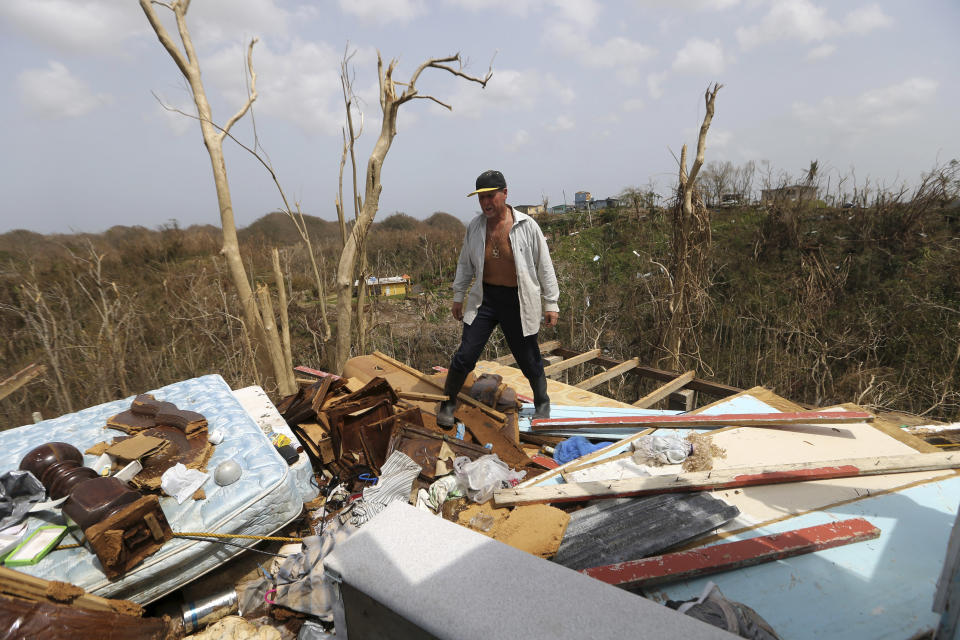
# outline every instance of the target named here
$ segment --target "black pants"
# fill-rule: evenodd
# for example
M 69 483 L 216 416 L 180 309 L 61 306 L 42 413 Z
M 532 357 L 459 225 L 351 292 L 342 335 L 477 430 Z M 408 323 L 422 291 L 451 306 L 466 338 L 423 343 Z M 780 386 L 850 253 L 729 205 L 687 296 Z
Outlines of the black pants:
M 473 370 L 480 355 L 496 325 L 499 324 L 506 338 L 508 345 L 525 377 L 532 382 L 543 375 L 544 369 L 537 340 L 538 334 L 523 336 L 518 293 L 518 288 L 493 285 L 483 283 L 483 299 L 477 315 L 471 324 L 464 324 L 461 343 L 451 362 L 450 370 L 466 374 Z

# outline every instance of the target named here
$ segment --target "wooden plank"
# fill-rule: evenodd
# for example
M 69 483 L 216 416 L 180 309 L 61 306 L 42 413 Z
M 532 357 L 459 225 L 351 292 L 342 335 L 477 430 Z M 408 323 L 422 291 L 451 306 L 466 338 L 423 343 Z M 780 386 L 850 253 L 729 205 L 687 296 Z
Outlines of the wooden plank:
M 655 390 L 633 403 L 633 406 L 640 408 L 647 408 L 685 386 L 695 377 L 695 371 L 691 370 L 679 375 L 673 380 Z
M 45 372 L 47 366 L 34 363 L 29 365 L 0 382 L 0 400 L 6 397 L 29 382 L 29 381 Z
M 499 429 L 500 425 L 492 422 L 490 418 L 484 415 L 479 415 L 476 408 L 462 405 L 457 407 L 455 416 L 461 420 L 465 427 L 481 446 L 491 444 L 491 453 L 496 453 L 505 463 L 514 468 L 529 464 L 530 460 L 526 453 L 519 444 L 510 440 Z
M 703 392 L 711 396 L 722 398 L 742 392 L 743 389 L 720 383 L 712 382 L 695 377 L 686 387 Z M 676 373 L 648 366 L 638 366 L 630 371 L 631 374 L 661 380 L 667 383 L 675 378 Z M 591 363 L 598 364 L 607 367 L 611 367 L 621 363 L 621 361 L 603 356 L 597 356 L 591 360 Z M 554 352 L 565 357 L 575 356 L 579 352 L 563 348 L 557 348 Z
M 40 600 L 47 600 L 51 594 L 57 592 L 55 584 L 59 584 L 62 590 L 63 583 L 53 583 L 47 580 L 4 567 L 0 567 L 0 592 L 14 596 L 34 598 Z M 91 611 L 112 612 L 135 616 L 141 616 L 143 612 L 142 607 L 134 602 L 108 599 L 86 593 L 82 588 L 74 586 L 77 595 L 70 600 L 71 606 Z
M 539 345 L 540 354 L 548 354 L 552 351 L 560 346 L 560 340 L 553 340 L 551 341 L 545 342 Z M 494 360 L 497 364 L 509 366 L 516 362 L 515 358 L 512 353 L 511 353 Z
M 600 426 L 634 426 L 664 428 L 697 428 L 727 426 L 743 427 L 748 426 L 759 426 L 770 427 L 796 425 L 868 423 L 874 418 L 869 412 L 835 411 L 810 411 L 791 413 L 738 414 L 725 414 L 707 415 L 699 414 L 636 416 L 537 419 L 531 421 L 531 430 L 572 429 Z
M 550 376 L 554 375 L 579 364 L 581 364 L 591 360 L 600 354 L 600 349 L 594 349 L 563 360 L 557 363 L 544 368 L 545 375 Z
M 430 376 L 419 371 L 401 362 L 394 359 L 379 351 L 375 351 L 373 355 L 378 358 L 436 388 L 442 390 L 443 385 L 439 383 Z M 458 399 L 462 402 L 479 409 L 490 416 L 501 422 L 505 421 L 506 417 L 504 414 L 476 400 L 461 391 L 458 395 Z
M 581 572 L 601 581 L 622 588 L 648 587 L 668 582 L 678 581 L 740 568 L 878 538 L 881 531 L 865 519 L 856 518 L 832 523 L 813 526 L 777 534 L 769 535 L 707 547 L 585 569 Z
M 637 357 L 610 368 L 573 386 L 579 389 L 589 390 L 605 382 L 625 373 L 639 365 L 639 358 Z
M 751 467 L 720 469 L 709 471 L 634 478 L 602 482 L 571 483 L 562 485 L 517 487 L 498 491 L 494 495 L 496 506 L 550 502 L 575 502 L 604 498 L 625 497 L 679 491 L 695 491 L 739 488 L 752 486 L 839 478 L 960 468 L 960 452 L 944 452 L 847 459 Z
M 408 391 L 398 391 L 397 396 L 402 399 L 439 402 L 447 401 L 448 397 L 447 395 Z

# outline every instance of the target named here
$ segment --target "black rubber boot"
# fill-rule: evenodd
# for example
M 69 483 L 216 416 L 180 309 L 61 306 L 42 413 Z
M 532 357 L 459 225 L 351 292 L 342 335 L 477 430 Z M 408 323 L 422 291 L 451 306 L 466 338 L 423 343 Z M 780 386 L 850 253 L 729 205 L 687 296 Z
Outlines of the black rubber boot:
M 437 425 L 444 428 L 452 428 L 455 424 L 454 414 L 457 403 L 457 397 L 468 374 L 463 372 L 448 370 L 444 388 L 444 395 L 448 396 L 449 400 L 442 401 L 436 417 Z
M 548 419 L 550 416 L 550 400 L 547 391 L 547 379 L 545 375 L 541 375 L 540 377 L 532 382 L 531 386 L 534 396 L 534 403 L 535 411 L 533 419 Z

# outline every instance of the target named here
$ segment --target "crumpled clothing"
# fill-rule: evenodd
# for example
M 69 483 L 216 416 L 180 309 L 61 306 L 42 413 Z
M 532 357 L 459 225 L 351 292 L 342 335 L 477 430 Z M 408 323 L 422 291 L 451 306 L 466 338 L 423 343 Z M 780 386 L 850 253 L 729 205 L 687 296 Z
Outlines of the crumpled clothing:
M 574 436 L 557 444 L 553 456 L 555 461 L 559 464 L 564 464 L 612 444 L 612 442 L 593 443 L 583 436 Z
M 329 621 L 333 620 L 333 607 L 336 597 L 336 592 L 333 584 L 325 575 L 323 560 L 333 549 L 336 545 L 341 544 L 356 529 L 349 526 L 337 526 L 335 518 L 321 536 L 312 536 L 304 537 L 302 551 L 288 556 L 280 562 L 273 578 L 276 591 L 270 597 L 276 604 Z
M 643 436 L 632 442 L 632 446 L 635 451 L 633 458 L 636 463 L 651 462 L 662 465 L 671 464 L 681 464 L 692 452 L 692 444 L 683 437 L 676 433 L 670 433 L 665 435 L 649 435 Z
M 382 466 L 380 475 L 376 484 L 363 488 L 363 500 L 369 503 L 378 503 L 382 509 L 395 500 L 409 501 L 413 483 L 422 470 L 420 465 L 401 451 L 394 451 L 387 459 Z
M 46 490 L 37 478 L 30 471 L 12 470 L 0 475 L 0 530 L 13 526 L 23 521 L 31 508 L 45 498 Z

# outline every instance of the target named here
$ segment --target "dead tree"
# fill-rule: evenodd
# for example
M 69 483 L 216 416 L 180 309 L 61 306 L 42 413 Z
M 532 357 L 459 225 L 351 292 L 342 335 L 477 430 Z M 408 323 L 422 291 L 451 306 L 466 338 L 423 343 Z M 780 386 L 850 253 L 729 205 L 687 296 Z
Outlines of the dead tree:
M 346 236 L 339 260 L 336 278 L 337 310 L 336 371 L 341 372 L 350 355 L 352 339 L 351 323 L 352 319 L 352 285 L 357 273 L 357 261 L 379 206 L 379 200 L 382 189 L 381 180 L 382 167 L 397 131 L 397 117 L 401 105 L 414 99 L 426 99 L 452 110 L 451 106 L 430 95 L 419 95 L 416 86 L 419 77 L 426 69 L 438 69 L 485 87 L 492 75 L 490 69 L 483 78 L 468 74 L 462 70 L 462 62 L 459 54 L 425 61 L 416 69 L 407 83 L 401 83 L 394 80 L 393 75 L 397 62 L 394 58 L 385 68 L 378 52 L 379 95 L 382 118 L 380 133 L 368 160 L 362 200 L 358 192 L 358 183 L 354 177 L 355 223 Z M 349 124 L 351 115 L 349 98 L 344 90 Z M 351 147 L 355 144 L 352 131 L 345 138 Z M 398 86 L 403 87 L 402 93 L 398 93 Z M 346 228 L 341 219 L 341 229 Z
M 692 166 L 687 171 L 687 145 L 682 145 L 676 199 L 673 211 L 672 259 L 670 267 L 672 288 L 668 307 L 669 318 L 664 337 L 663 346 L 666 352 L 664 359 L 669 367 L 678 372 L 686 368 L 685 355 L 697 355 L 695 324 L 701 319 L 709 301 L 707 289 L 710 277 L 709 257 L 712 239 L 710 215 L 697 186 L 697 178 L 703 165 L 707 134 L 714 114 L 715 98 L 722 85 L 715 84 L 705 92 L 705 113 L 699 132 L 696 156 Z
M 252 66 L 252 52 L 255 39 L 248 45 L 247 66 L 251 80 L 247 100 L 222 128 L 214 124 L 211 110 L 202 81 L 198 58 L 186 22 L 186 16 L 191 0 L 174 0 L 168 3 L 157 0 L 140 0 L 140 4 L 152 28 L 188 83 L 194 99 L 203 139 L 211 161 L 223 233 L 223 246 L 222 250 L 241 303 L 246 330 L 251 335 L 261 375 L 272 370 L 280 395 L 288 395 L 297 391 L 293 373 L 285 366 L 283 353 L 278 334 L 269 335 L 264 327 L 274 327 L 274 319 L 262 317 L 241 257 L 223 151 L 223 142 L 233 125 L 245 115 L 257 97 L 255 76 Z M 173 12 L 183 49 L 179 48 L 156 14 L 154 4 L 165 7 Z

